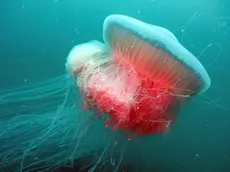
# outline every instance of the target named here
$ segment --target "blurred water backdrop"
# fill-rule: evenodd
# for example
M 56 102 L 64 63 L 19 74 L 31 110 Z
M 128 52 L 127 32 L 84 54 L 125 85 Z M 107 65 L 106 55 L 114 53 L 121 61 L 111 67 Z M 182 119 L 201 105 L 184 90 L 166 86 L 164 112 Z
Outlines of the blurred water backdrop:
M 97 0 L 0 0 L 0 171 L 43 171 L 56 170 L 60 166 L 74 166 L 76 171 L 111 171 L 190 172 L 230 172 L 230 57 L 230 0 L 224 0 Z M 102 42 L 102 25 L 105 18 L 111 14 L 120 14 L 127 15 L 152 24 L 162 26 L 173 32 L 180 42 L 200 60 L 210 75 L 212 82 L 210 89 L 206 93 L 195 98 L 183 109 L 173 129 L 168 135 L 139 138 L 130 141 L 120 134 L 105 128 L 101 122 L 94 119 L 92 114 L 82 112 L 80 102 L 81 97 L 74 88 L 66 73 L 65 66 L 66 58 L 69 52 L 74 45 L 96 39 Z M 64 168 L 65 171 L 74 169 Z

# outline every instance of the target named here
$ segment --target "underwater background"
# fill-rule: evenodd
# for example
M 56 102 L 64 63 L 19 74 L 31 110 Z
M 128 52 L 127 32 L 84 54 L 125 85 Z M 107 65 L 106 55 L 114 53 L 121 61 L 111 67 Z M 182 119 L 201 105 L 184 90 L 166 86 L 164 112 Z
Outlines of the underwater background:
M 0 89 L 7 88 L 14 85 L 19 85 L 24 83 L 29 84 L 66 73 L 65 66 L 66 58 L 69 52 L 74 45 L 96 39 L 102 42 L 102 25 L 105 18 L 111 14 L 121 14 L 130 16 L 154 25 L 162 26 L 173 32 L 180 42 L 200 60 L 209 74 L 212 82 L 210 88 L 206 93 L 195 98 L 183 109 L 171 133 L 149 147 L 153 151 L 146 151 L 146 160 L 151 161 L 152 166 L 145 169 L 139 169 L 139 171 L 153 171 L 178 172 L 182 171 L 201 172 L 230 172 L 230 72 L 230 0 L 224 0 L 114 0 L 0 0 Z M 125 171 L 137 171 L 134 167 Z M 135 157 L 134 163 L 138 161 L 138 157 Z M 130 167 L 136 164 L 129 163 Z

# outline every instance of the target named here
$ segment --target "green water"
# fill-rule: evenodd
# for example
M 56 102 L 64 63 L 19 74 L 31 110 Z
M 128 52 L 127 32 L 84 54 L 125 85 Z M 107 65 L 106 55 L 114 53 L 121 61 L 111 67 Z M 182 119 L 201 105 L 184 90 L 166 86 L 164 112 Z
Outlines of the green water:
M 0 0 L 0 89 L 5 87 L 26 82 L 31 83 L 65 73 L 64 63 L 70 50 L 74 45 L 94 39 L 102 41 L 102 25 L 104 18 L 111 14 L 124 14 L 144 21 L 152 24 L 165 27 L 174 33 L 184 46 L 200 59 L 210 76 L 212 81 L 211 88 L 204 94 L 191 101 L 183 110 L 171 134 L 164 140 L 163 144 L 159 149 L 148 147 L 149 152 L 144 149 L 146 160 L 151 160 L 152 165 L 147 171 L 168 171 L 183 172 L 187 171 L 196 172 L 230 172 L 230 76 L 230 0 L 224 0 L 151 0 L 55 0 Z M 156 150 L 156 156 L 153 156 Z

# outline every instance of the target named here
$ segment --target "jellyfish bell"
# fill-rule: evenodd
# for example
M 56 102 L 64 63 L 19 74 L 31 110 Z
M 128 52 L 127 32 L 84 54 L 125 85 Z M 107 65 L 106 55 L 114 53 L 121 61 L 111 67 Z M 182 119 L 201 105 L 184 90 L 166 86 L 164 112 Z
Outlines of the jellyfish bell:
M 66 64 L 66 68 L 70 76 L 73 76 L 78 74 L 82 69 L 88 65 L 93 64 L 95 61 L 100 59 L 101 58 L 104 51 L 104 44 L 96 40 L 93 40 L 86 43 L 80 44 L 73 47 L 69 54 L 67 58 Z
M 151 25 L 130 17 L 122 15 L 112 15 L 107 17 L 104 23 L 104 39 L 106 43 L 110 47 L 113 52 L 113 57 L 121 63 L 124 61 L 131 62 L 134 67 L 139 71 L 145 66 L 146 72 L 149 77 L 158 78 L 163 77 L 166 83 L 175 84 L 175 80 L 177 80 L 179 88 L 185 88 L 188 92 L 188 88 L 193 92 L 197 93 L 204 92 L 210 87 L 211 83 L 209 76 L 204 68 L 197 58 L 181 45 L 175 36 L 168 30 L 162 27 Z M 192 85 L 188 86 L 190 81 L 193 81 Z M 181 84 L 179 86 L 179 80 Z
M 106 47 L 111 52 L 111 57 L 106 64 L 98 64 L 98 66 L 89 72 L 84 72 L 81 76 L 81 83 L 85 86 L 84 91 L 88 96 L 88 101 L 93 103 L 94 107 L 100 111 L 107 114 L 109 118 L 105 121 L 105 125 L 131 133 L 135 135 L 145 135 L 163 133 L 168 132 L 173 123 L 176 119 L 181 109 L 184 105 L 192 96 L 205 91 L 210 87 L 210 79 L 205 69 L 195 56 L 182 46 L 174 35 L 167 29 L 157 26 L 151 25 L 130 17 L 121 15 L 112 15 L 105 18 L 103 29 L 103 35 Z

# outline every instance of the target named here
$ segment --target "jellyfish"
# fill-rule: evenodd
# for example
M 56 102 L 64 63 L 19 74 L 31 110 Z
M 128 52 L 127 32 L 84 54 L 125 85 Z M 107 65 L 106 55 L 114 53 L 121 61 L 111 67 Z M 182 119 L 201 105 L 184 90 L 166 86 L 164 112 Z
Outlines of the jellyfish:
M 109 126 L 115 130 L 121 130 L 135 136 L 167 133 L 173 125 L 182 107 L 194 96 L 207 90 L 210 86 L 210 79 L 205 69 L 195 56 L 182 46 L 174 35 L 167 29 L 157 26 L 151 25 L 130 17 L 121 15 L 111 15 L 104 20 L 103 33 L 104 41 L 110 54 L 108 58 L 104 59 L 90 59 L 90 63 L 83 65 L 84 70 L 79 74 L 76 82 L 84 96 L 89 108 L 96 109 L 103 114 L 107 114 L 107 118 L 103 118 L 105 126 Z
M 164 28 L 152 25 L 124 15 L 110 15 L 105 20 L 103 26 L 103 35 L 104 43 L 97 40 L 94 40 L 74 46 L 68 54 L 65 66 L 66 74 L 35 83 L 22 85 L 0 90 L 0 170 L 11 171 L 52 171 L 61 166 L 73 167 L 76 161 L 89 155 L 97 155 L 95 161 L 85 165 L 94 172 L 101 162 L 103 165 L 112 160 L 111 156 L 119 158 L 114 169 L 109 171 L 117 171 L 123 162 L 128 162 L 129 156 L 124 156 L 130 153 L 120 148 L 129 143 L 130 138 L 146 136 L 153 136 L 169 132 L 185 104 L 193 97 L 206 91 L 210 86 L 210 78 L 202 65 L 188 50 L 183 47 L 172 33 Z M 133 148 L 130 144 L 127 148 Z

